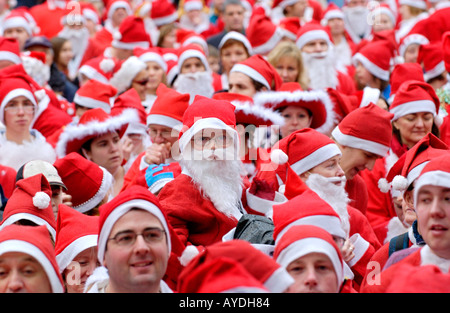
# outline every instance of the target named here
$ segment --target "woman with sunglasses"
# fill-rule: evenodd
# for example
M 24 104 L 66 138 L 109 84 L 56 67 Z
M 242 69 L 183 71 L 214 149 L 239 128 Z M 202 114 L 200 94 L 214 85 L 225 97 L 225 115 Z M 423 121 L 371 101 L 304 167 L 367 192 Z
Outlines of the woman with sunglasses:
M 38 131 L 32 128 L 33 123 L 38 115 L 38 99 L 36 95 L 42 90 L 25 71 L 22 64 L 10 66 L 0 71 L 0 124 L 4 124 L 5 128 L 0 130 L 0 164 L 14 168 L 16 171 L 24 164 L 29 161 L 38 159 L 52 163 L 56 160 L 56 153 L 52 146 L 46 142 L 46 138 Z

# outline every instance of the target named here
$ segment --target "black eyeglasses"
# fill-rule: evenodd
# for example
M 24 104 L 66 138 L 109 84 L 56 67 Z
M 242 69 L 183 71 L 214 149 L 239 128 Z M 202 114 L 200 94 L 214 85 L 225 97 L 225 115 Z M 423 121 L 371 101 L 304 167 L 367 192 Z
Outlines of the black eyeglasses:
M 165 231 L 162 229 L 154 227 L 156 228 L 150 228 L 144 229 L 143 233 L 136 233 L 133 231 L 125 231 L 117 233 L 114 237 L 107 239 L 110 240 L 114 240 L 118 246 L 131 246 L 135 243 L 138 236 L 141 235 L 146 243 L 151 244 L 157 243 L 161 241 L 164 237 Z
M 133 82 L 142 86 L 144 86 L 148 83 L 148 79 L 143 79 L 145 80 L 137 81 L 133 81 Z

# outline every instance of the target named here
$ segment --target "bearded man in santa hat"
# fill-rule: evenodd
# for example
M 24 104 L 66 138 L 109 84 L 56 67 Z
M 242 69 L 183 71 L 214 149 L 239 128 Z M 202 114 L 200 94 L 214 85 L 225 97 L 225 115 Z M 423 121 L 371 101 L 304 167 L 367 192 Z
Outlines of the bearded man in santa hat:
M 318 23 L 312 22 L 303 25 L 297 35 L 296 45 L 302 51 L 303 63 L 308 73 L 309 85 L 311 89 L 318 89 L 333 88 L 345 94 L 353 94 L 356 90 L 355 84 L 351 76 L 347 74 L 347 68 L 340 63 L 339 61 L 330 36 L 331 36 L 327 29 Z
M 182 173 L 163 187 L 158 196 L 161 205 L 166 208 L 169 220 L 183 244 L 192 244 L 196 246 L 206 246 L 222 240 L 223 236 L 233 229 L 244 212 L 241 197 L 243 193 L 242 165 L 239 156 L 239 136 L 236 130 L 236 120 L 233 105 L 228 101 L 211 99 L 201 96 L 197 96 L 185 112 L 183 119 L 183 128 L 179 135 L 179 162 L 182 168 Z M 175 151 L 172 151 L 172 156 L 176 155 Z

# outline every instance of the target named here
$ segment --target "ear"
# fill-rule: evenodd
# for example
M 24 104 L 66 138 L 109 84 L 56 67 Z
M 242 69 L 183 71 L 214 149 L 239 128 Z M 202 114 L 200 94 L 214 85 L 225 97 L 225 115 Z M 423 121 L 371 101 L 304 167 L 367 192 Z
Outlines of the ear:
M 91 161 L 90 154 L 90 152 L 83 148 L 81 148 L 82 154 L 86 159 Z
M 299 175 L 299 176 L 302 181 L 306 182 L 308 178 L 311 173 L 308 171 L 306 172 L 305 172 Z

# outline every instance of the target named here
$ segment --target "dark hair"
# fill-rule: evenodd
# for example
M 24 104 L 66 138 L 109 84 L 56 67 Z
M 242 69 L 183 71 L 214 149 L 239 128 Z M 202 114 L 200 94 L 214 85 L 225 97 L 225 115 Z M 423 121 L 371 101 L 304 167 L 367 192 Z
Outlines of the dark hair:
M 433 122 L 431 133 L 437 137 L 440 138 L 440 132 L 439 127 L 435 124 L 437 123 Z M 399 129 L 397 129 L 393 124 L 392 130 L 393 128 L 393 134 L 399 142 L 399 143 L 403 144 L 401 140 L 401 135 Z
M 62 48 L 62 47 L 67 40 L 68 42 L 68 39 L 60 37 L 55 37 L 51 39 L 52 48 L 54 52 L 54 58 L 53 62 L 57 64 L 59 63 L 59 55 Z

